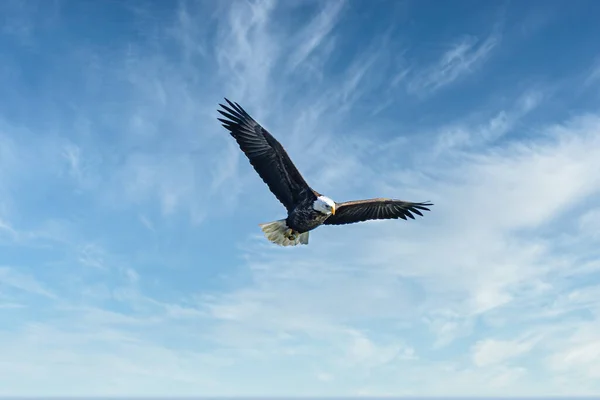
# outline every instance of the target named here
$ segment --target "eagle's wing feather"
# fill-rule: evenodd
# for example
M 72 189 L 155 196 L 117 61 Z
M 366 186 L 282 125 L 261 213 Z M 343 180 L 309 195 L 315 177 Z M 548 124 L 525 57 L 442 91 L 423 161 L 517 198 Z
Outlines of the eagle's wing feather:
M 423 216 L 420 210 L 427 211 L 431 211 L 426 207 L 434 204 L 427 202 L 417 203 L 385 198 L 371 199 L 345 202 L 336 204 L 336 213 L 325 220 L 324 224 L 329 225 L 338 225 L 354 223 L 370 220 L 387 219 L 396 219 L 401 218 L 406 220 L 408 218 L 414 219 L 413 213 Z
M 217 118 L 236 140 L 240 148 L 245 154 L 256 171 L 279 201 L 290 211 L 294 206 L 303 192 L 313 192 L 291 160 L 284 148 L 271 134 L 258 123 L 238 104 L 225 99 L 230 107 L 220 104 L 223 109 L 217 111 L 227 119 Z

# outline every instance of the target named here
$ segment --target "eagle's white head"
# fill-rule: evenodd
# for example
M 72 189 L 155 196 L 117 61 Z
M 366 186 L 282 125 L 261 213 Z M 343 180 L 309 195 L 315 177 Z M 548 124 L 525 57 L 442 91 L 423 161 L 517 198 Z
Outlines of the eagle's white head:
M 335 202 L 331 199 L 325 196 L 319 196 L 315 201 L 313 204 L 313 208 L 317 211 L 326 215 L 335 214 Z

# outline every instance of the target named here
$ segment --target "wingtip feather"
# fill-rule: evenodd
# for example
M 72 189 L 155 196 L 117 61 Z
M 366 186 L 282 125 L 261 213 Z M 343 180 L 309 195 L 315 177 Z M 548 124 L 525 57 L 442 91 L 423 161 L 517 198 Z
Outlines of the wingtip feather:
M 244 110 L 237 102 L 233 102 L 227 99 L 225 99 L 230 106 L 238 113 L 242 115 L 246 114 Z

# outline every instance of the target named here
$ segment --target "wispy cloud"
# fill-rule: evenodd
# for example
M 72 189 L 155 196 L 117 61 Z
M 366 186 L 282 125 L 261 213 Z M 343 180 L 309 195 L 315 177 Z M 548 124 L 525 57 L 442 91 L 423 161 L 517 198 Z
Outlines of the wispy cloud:
M 493 34 L 484 39 L 469 36 L 463 38 L 443 53 L 438 61 L 422 69 L 411 79 L 407 86 L 409 93 L 420 95 L 427 95 L 438 90 L 443 87 L 449 85 L 467 74 L 472 72 L 484 62 L 488 58 L 492 51 L 500 42 L 500 38 L 499 34 Z
M 586 79 L 585 81 L 586 85 L 589 85 L 597 83 L 600 81 L 600 56 L 590 70 L 589 74 Z
M 17 233 L 8 222 L 7 222 L 2 219 L 0 219 L 0 232 L 7 234 L 12 237 L 16 237 Z
M 419 4 L 399 10 L 393 1 L 376 8 L 346 2 L 206 1 L 164 6 L 74 3 L 57 9 L 63 24 L 37 26 L 41 13 L 19 3 L 10 31 L 2 33 L 4 66 L 21 75 L 0 74 L 0 84 L 10 95 L 0 98 L 0 312 L 10 323 L 0 329 L 0 393 L 6 395 L 222 395 L 289 396 L 293 386 L 295 395 L 493 395 L 598 393 L 596 345 L 599 318 L 597 233 L 600 185 L 600 118 L 597 107 L 572 90 L 574 82 L 583 87 L 582 66 L 561 70 L 570 84 L 544 85 L 539 76 L 550 68 L 545 59 L 573 49 L 559 42 L 543 46 L 534 31 L 516 51 L 512 46 L 522 23 L 489 34 L 452 5 L 440 4 L 439 18 L 421 17 Z M 431 201 L 436 205 L 424 218 L 320 228 L 311 233 L 310 245 L 290 251 L 267 243 L 255 224 L 284 216 L 284 211 L 217 120 L 216 107 L 226 97 L 238 102 L 280 140 L 311 185 L 338 201 L 379 196 Z M 480 86 L 466 85 L 468 74 L 478 71 Z M 431 43 L 454 43 L 431 55 Z M 510 68 L 491 62 L 496 53 Z
M 488 121 L 483 122 L 479 127 L 473 128 L 465 125 L 465 121 L 462 120 L 452 126 L 444 127 L 442 131 L 437 135 L 437 141 L 434 153 L 438 155 L 471 147 L 489 145 L 515 129 L 519 121 L 537 108 L 544 99 L 544 94 L 538 90 L 530 90 L 521 95 L 515 100 L 511 100 L 509 109 L 496 112 Z
M 324 40 L 332 40 L 331 33 L 345 5 L 345 1 L 341 0 L 335 0 L 326 3 L 315 18 L 309 23 L 297 34 L 297 38 L 294 40 L 297 44 L 297 49 L 288 57 L 288 66 L 292 71 L 302 64 L 322 45 Z
M 51 298 L 55 298 L 55 295 L 49 291 L 33 277 L 17 272 L 14 267 L 1 266 L 0 269 L 0 283 L 4 286 L 6 286 L 33 294 Z
M 535 340 L 507 340 L 507 341 L 492 339 L 485 339 L 474 344 L 472 351 L 473 353 L 473 363 L 479 367 L 485 367 L 491 365 L 504 363 L 506 361 L 522 356 L 531 351 L 535 344 Z
M 527 238 L 517 233 L 523 230 L 542 229 L 568 210 L 570 204 L 577 204 L 600 191 L 600 183 L 588 171 L 595 170 L 600 147 L 595 134 L 599 128 L 597 120 L 584 118 L 561 126 L 550 126 L 544 131 L 553 138 L 550 142 L 525 146 L 519 142 L 502 146 L 486 156 L 471 154 L 469 161 L 452 171 L 429 171 L 429 175 L 442 173 L 443 181 L 428 181 L 429 190 L 446 200 L 438 205 L 440 216 L 417 225 L 396 227 L 391 224 L 370 224 L 337 231 L 333 228 L 316 233 L 315 246 L 303 252 L 301 261 L 293 262 L 283 253 L 265 257 L 262 253 L 250 253 L 249 266 L 255 284 L 209 302 L 213 310 L 228 310 L 214 315 L 226 324 L 221 329 L 250 332 L 258 338 L 277 338 L 282 332 L 310 335 L 332 343 L 344 343 L 346 325 L 358 321 L 381 324 L 394 324 L 397 334 L 415 341 L 415 333 L 430 328 L 437 348 L 454 345 L 455 339 L 473 336 L 476 321 L 484 315 L 499 315 L 510 319 L 508 310 L 515 308 L 526 314 L 526 305 L 537 297 L 552 296 L 552 286 L 563 268 L 578 262 L 578 252 L 563 255 L 560 260 L 554 260 L 552 249 L 556 239 Z M 535 342 L 530 339 L 516 342 L 486 339 L 474 345 L 473 363 L 481 368 L 501 364 L 493 378 L 498 387 L 507 387 L 524 377 L 524 369 L 503 367 L 505 361 L 526 354 Z M 247 346 L 253 336 L 235 337 L 219 334 L 231 346 Z M 395 357 L 402 345 L 392 348 L 388 362 L 399 363 Z M 342 267 L 336 261 L 342 248 L 348 257 Z M 329 373 L 345 377 L 350 372 L 337 369 Z M 365 340 L 372 340 L 374 332 L 361 332 Z M 343 243 L 356 242 L 355 248 L 349 249 Z M 511 352 L 498 350 L 504 345 L 511 347 Z M 413 324 L 420 318 L 424 319 L 417 329 Z M 363 363 L 362 369 L 376 368 L 367 364 Z M 435 230 L 437 237 L 431 237 L 430 230 Z M 278 346 L 286 347 L 283 337 Z
M 273 30 L 277 28 L 269 24 L 271 16 L 276 6 L 275 1 L 265 0 L 251 3 L 241 2 L 235 2 L 226 12 L 225 18 L 219 26 L 216 53 L 220 73 L 226 82 L 224 89 L 231 98 L 244 99 L 245 103 L 250 103 L 268 110 L 267 98 L 270 95 L 275 95 L 276 91 L 270 91 L 269 79 L 281 54 L 282 44 Z M 269 98 L 270 103 L 275 99 Z

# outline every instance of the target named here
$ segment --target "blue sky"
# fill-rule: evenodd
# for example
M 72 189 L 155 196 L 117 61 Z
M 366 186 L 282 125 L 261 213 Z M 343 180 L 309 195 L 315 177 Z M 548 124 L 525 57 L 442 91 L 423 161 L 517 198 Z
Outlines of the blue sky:
M 0 390 L 1 395 L 495 395 L 600 394 L 600 47 L 599 2 L 562 2 L 304 1 L 93 2 L 89 1 L 0 1 Z M 281 141 L 312 187 L 338 201 L 383 196 L 435 203 L 432 211 L 415 221 L 391 221 L 321 228 L 311 233 L 310 246 L 279 248 L 264 239 L 257 224 L 283 218 L 285 212 L 217 121 L 217 107 L 224 97 L 237 101 Z

